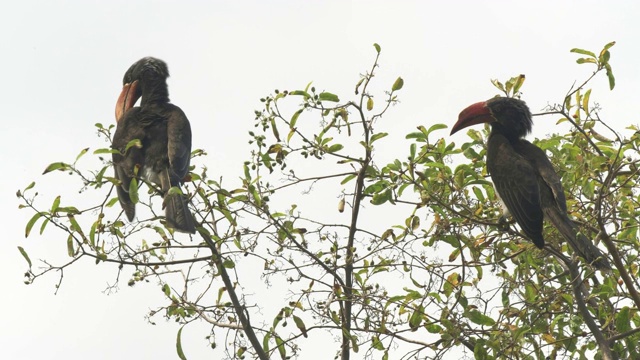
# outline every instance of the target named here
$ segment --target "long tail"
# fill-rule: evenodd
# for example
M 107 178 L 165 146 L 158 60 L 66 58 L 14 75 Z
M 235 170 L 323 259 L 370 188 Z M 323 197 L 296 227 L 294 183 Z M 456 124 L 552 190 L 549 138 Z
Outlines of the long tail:
M 582 234 L 577 226 L 570 220 L 566 214 L 561 213 L 559 209 L 554 207 L 545 209 L 545 214 L 547 217 L 567 241 L 574 251 L 576 253 L 597 269 L 602 270 L 610 270 L 611 266 L 608 260 L 598 247 L 593 244 L 592 241 Z
M 188 199 L 185 195 L 174 193 L 173 194 L 169 193 L 164 197 L 165 214 L 168 227 L 175 229 L 176 231 L 193 234 L 196 231 L 195 226 L 195 221 L 188 207 Z

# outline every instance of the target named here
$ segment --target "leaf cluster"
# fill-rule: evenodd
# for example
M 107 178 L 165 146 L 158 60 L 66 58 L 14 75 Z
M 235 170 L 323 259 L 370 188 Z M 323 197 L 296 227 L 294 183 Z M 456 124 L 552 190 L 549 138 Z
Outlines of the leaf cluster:
M 181 359 L 188 357 L 181 343 L 183 328 L 195 320 L 211 324 L 210 346 L 227 358 L 306 358 L 301 338 L 309 338 L 328 347 L 335 338 L 334 357 L 346 360 L 354 356 L 380 359 L 399 358 L 444 359 L 468 352 L 478 359 L 540 359 L 560 357 L 638 358 L 640 298 L 637 293 L 639 194 L 638 190 L 640 130 L 630 126 L 623 135 L 599 117 L 599 107 L 592 102 L 589 81 L 603 70 L 612 89 L 615 82 L 609 65 L 611 42 L 598 54 L 575 48 L 572 52 L 587 56 L 577 62 L 595 64 L 595 73 L 544 112 L 545 118 L 572 125 L 569 132 L 534 140 L 556 166 L 564 184 L 570 216 L 578 222 L 582 232 L 601 246 L 616 268 L 609 274 L 598 273 L 573 254 L 551 226 L 544 229 L 549 248 L 539 251 L 505 218 L 485 166 L 487 129 L 470 129 L 463 144 L 456 144 L 445 134 L 446 124 L 421 125 L 404 137 L 405 147 L 388 144 L 393 127 L 387 122 L 392 104 L 396 104 L 405 81 L 399 76 L 385 91 L 373 87 L 382 47 L 374 43 L 376 55 L 372 67 L 357 79 L 352 101 L 310 84 L 299 90 L 277 90 L 261 99 L 261 108 L 255 111 L 255 127 L 248 133 L 252 151 L 242 166 L 239 184 L 228 187 L 210 177 L 206 166 L 192 167 L 188 184 L 181 191 L 188 196 L 199 226 L 195 237 L 177 236 L 164 226 L 158 192 L 150 183 L 137 188 L 140 219 L 130 224 L 123 221 L 113 189 L 118 181 L 106 174 L 110 164 L 100 157 L 112 149 L 93 150 L 100 163 L 98 171 L 84 170 L 76 163 L 90 149 L 83 149 L 74 163 L 54 162 L 45 171 L 48 177 L 64 172 L 81 181 L 82 196 L 100 200 L 86 207 L 66 205 L 58 195 L 49 206 L 38 203 L 33 183 L 17 193 L 23 207 L 34 213 L 25 230 L 27 236 L 37 229 L 63 235 L 68 260 L 57 266 L 42 260 L 43 270 L 36 269 L 24 246 L 18 249 L 28 264 L 27 283 L 53 271 L 61 274 L 83 256 L 120 265 L 115 283 L 124 272 L 130 286 L 155 278 L 166 300 L 147 315 L 151 323 L 159 316 L 179 323 L 176 352 Z M 526 78 L 521 74 L 504 82 L 491 81 L 506 96 L 518 96 Z M 382 150 L 397 153 L 393 161 L 379 163 L 376 154 Z M 100 136 L 110 141 L 113 126 L 96 125 Z M 194 150 L 192 157 L 206 156 L 205 150 Z

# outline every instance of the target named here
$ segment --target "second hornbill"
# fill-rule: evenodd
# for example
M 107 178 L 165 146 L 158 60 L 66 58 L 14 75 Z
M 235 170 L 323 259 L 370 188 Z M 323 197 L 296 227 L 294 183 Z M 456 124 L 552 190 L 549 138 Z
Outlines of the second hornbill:
M 179 187 L 188 172 L 190 162 L 191 144 L 191 131 L 188 119 L 180 108 L 170 103 L 166 81 L 169 75 L 168 68 L 164 61 L 151 57 L 145 57 L 132 65 L 126 72 L 123 79 L 123 89 L 117 101 L 115 113 L 117 126 L 113 139 L 112 147 L 119 152 L 112 154 L 116 177 L 121 183 L 117 188 L 118 197 L 128 219 L 132 221 L 135 216 L 135 205 L 129 194 L 130 185 L 133 178 L 140 178 L 159 185 L 162 194 L 167 226 L 181 232 L 195 233 L 195 222 L 188 208 L 188 198 L 179 192 L 169 191 L 173 187 Z M 127 146 L 130 142 L 138 138 L 142 146 Z M 140 107 L 133 106 L 140 97 Z
M 548 219 L 558 230 L 575 252 L 596 268 L 605 270 L 611 268 L 609 262 L 603 254 L 588 238 L 581 234 L 578 228 L 568 216 L 565 197 L 560 179 L 543 150 L 523 138 L 532 131 L 532 119 L 530 111 L 524 101 L 512 98 L 497 97 L 487 101 L 474 104 L 461 111 L 457 122 L 452 129 L 451 134 L 469 126 L 482 123 L 490 123 L 491 129 L 487 144 L 486 166 L 499 196 L 508 210 L 522 229 L 538 248 L 542 249 L 545 243 L 542 233 L 544 218 Z

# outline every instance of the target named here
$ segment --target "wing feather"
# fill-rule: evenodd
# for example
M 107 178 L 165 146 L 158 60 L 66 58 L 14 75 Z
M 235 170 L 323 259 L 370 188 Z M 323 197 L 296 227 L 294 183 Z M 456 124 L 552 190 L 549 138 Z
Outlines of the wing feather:
M 534 243 L 537 247 L 541 248 L 545 245 L 542 233 L 544 215 L 542 209 L 540 201 L 540 192 L 537 173 L 529 161 L 517 153 L 506 139 L 502 136 L 492 136 L 489 140 L 489 149 L 487 159 L 487 166 L 496 190 L 507 208 L 523 231 Z

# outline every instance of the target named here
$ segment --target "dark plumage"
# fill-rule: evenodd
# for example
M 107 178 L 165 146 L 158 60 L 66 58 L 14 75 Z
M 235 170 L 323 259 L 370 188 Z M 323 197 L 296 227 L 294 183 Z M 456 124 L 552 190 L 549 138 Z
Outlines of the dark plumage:
M 604 255 L 590 240 L 580 233 L 579 228 L 568 218 L 565 197 L 560 179 L 543 150 L 523 139 L 532 129 L 531 114 L 525 102 L 518 99 L 497 97 L 487 101 L 474 104 L 468 107 L 461 112 L 457 123 L 453 126 L 451 134 L 471 125 L 490 122 L 492 128 L 487 145 L 487 167 L 498 194 L 511 214 L 524 232 L 538 248 L 543 248 L 545 243 L 542 233 L 543 221 L 545 217 L 554 225 L 577 254 L 598 269 L 611 269 L 610 264 Z
M 188 208 L 188 200 L 186 196 L 168 191 L 173 187 L 179 187 L 189 168 L 191 147 L 191 131 L 189 121 L 180 108 L 170 103 L 166 81 L 169 75 L 166 63 L 156 58 L 146 57 L 133 64 L 126 72 L 123 81 L 123 89 L 116 105 L 117 128 L 114 135 L 112 147 L 122 153 L 113 155 L 113 160 L 116 178 L 122 183 L 117 189 L 119 200 L 130 222 L 135 218 L 135 205 L 129 195 L 130 180 L 135 177 L 144 179 L 158 185 L 164 197 L 164 204 L 167 226 L 181 232 L 195 233 L 195 223 L 192 215 Z M 125 152 L 126 144 L 135 139 L 141 140 L 142 148 L 132 147 Z M 140 107 L 133 106 L 141 96 Z

